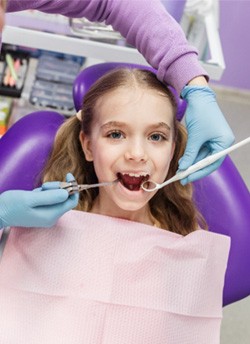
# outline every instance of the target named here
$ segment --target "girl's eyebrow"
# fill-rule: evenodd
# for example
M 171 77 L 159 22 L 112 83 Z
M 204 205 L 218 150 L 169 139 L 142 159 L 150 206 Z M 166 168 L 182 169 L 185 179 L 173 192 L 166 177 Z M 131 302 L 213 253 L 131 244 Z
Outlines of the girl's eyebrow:
M 167 123 L 163 122 L 158 122 L 160 123 L 153 124 L 149 127 L 156 130 L 157 129 L 159 129 L 164 128 L 165 130 L 170 131 L 171 129 L 171 128 Z
M 126 126 L 126 124 L 121 122 L 115 121 L 111 121 L 109 122 L 108 122 L 102 125 L 101 128 L 102 129 L 108 129 L 113 127 L 117 127 L 121 128 Z
M 122 128 L 126 127 L 127 125 L 125 123 L 116 121 L 111 121 L 106 123 L 101 126 L 101 129 L 108 129 L 113 127 Z M 167 123 L 163 122 L 158 122 L 160 123 L 156 123 L 149 126 L 150 129 L 154 129 L 154 130 L 163 128 L 168 131 L 172 130 L 171 129 L 169 125 Z

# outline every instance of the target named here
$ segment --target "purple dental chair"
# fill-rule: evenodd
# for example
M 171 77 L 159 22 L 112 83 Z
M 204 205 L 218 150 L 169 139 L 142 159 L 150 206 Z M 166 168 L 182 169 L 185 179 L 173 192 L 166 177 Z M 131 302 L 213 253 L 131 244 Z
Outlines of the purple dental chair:
M 227 157 L 219 169 L 210 175 L 195 183 L 195 199 L 198 207 L 208 223 L 210 231 L 227 235 L 231 237 L 231 247 L 228 265 L 226 273 L 223 300 L 224 306 L 230 304 L 246 297 L 250 294 L 250 275 L 248 267 L 250 263 L 250 194 L 239 173 L 229 157 Z M 63 122 L 63 118 L 59 113 L 47 111 L 40 111 L 25 116 L 9 129 L 7 133 L 0 140 L 0 169 L 1 179 L 0 192 L 11 189 L 33 189 L 39 182 L 39 174 L 45 163 L 51 148 L 56 131 Z M 81 107 L 83 96 L 95 80 L 113 68 L 120 66 L 138 67 L 153 70 L 149 67 L 120 63 L 105 63 L 89 67 L 80 73 L 76 79 L 73 88 L 73 95 L 77 112 Z M 182 100 L 178 98 L 178 120 L 184 116 L 186 105 Z

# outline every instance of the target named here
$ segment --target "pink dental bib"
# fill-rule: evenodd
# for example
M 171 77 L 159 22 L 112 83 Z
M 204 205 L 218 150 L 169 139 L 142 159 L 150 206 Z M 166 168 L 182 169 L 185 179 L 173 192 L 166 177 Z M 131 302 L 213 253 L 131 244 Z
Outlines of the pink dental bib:
M 222 294 L 230 241 L 226 236 L 200 230 L 194 232 L 184 237 L 176 234 L 139 223 L 76 211 L 71 211 L 62 217 L 54 227 L 49 229 L 12 228 L 0 264 L 0 344 L 170 344 L 219 344 L 222 310 Z

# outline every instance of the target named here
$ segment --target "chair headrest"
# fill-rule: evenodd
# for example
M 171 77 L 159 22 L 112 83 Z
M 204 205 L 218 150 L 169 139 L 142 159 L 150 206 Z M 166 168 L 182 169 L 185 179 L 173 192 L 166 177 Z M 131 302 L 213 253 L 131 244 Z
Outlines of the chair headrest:
M 116 68 L 122 67 L 135 68 L 141 69 L 148 70 L 157 75 L 157 71 L 151 67 L 136 64 L 124 63 L 118 63 L 106 62 L 108 63 L 103 63 L 95 65 L 88 67 L 81 72 L 79 74 L 75 80 L 73 87 L 73 97 L 76 110 L 79 111 L 82 106 L 82 101 L 85 95 L 89 89 L 97 80 L 108 72 Z M 175 98 L 177 105 L 177 112 L 176 116 L 179 121 L 183 118 L 186 108 L 186 102 L 179 97 L 176 91 L 172 86 L 168 86 Z

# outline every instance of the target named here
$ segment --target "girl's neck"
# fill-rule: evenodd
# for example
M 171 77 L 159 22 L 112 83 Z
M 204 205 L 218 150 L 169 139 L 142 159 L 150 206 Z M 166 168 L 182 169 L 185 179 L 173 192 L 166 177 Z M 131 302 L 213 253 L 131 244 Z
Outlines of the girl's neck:
M 150 211 L 149 207 L 145 207 L 139 210 L 135 211 L 129 211 L 118 208 L 112 208 L 103 207 L 99 201 L 98 197 L 97 197 L 90 212 L 92 213 L 114 217 L 128 220 L 146 224 L 149 225 L 159 227 L 159 223 L 152 215 Z

